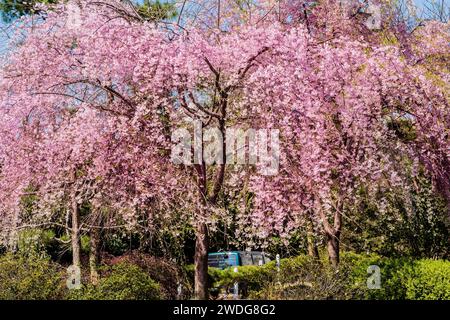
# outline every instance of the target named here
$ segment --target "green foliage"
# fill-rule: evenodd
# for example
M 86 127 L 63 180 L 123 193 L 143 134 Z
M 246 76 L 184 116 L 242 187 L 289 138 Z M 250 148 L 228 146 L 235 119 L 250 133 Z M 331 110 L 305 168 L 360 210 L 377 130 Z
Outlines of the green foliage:
M 256 291 L 260 290 L 263 284 L 268 281 L 272 280 L 274 276 L 275 267 L 274 263 L 270 263 L 263 266 L 243 266 L 237 267 L 237 272 L 234 271 L 234 268 L 229 268 L 222 270 L 214 268 L 210 268 L 210 276 L 213 280 L 213 287 L 220 287 L 231 288 L 237 281 L 245 291 Z
M 69 298 L 71 299 L 82 300 L 157 300 L 162 298 L 160 287 L 150 276 L 139 267 L 135 265 L 127 263 L 120 263 L 107 270 L 105 275 L 100 280 L 97 286 L 89 285 L 79 290 L 71 290 Z
M 62 298 L 64 295 L 64 283 L 63 274 L 59 266 L 51 262 L 47 257 L 36 254 L 26 254 L 22 253 L 14 254 L 8 253 L 0 257 L 0 300 L 53 300 Z
M 38 188 L 32 185 L 29 185 L 28 187 L 23 190 L 25 194 L 21 197 L 20 202 L 20 216 L 22 220 L 28 221 L 32 218 L 35 211 L 36 211 L 39 198 L 37 195 Z
M 279 273 L 274 261 L 262 266 L 241 266 L 237 267 L 237 272 L 234 271 L 234 267 L 222 270 L 215 268 L 208 268 L 209 280 L 211 286 L 212 294 L 216 295 L 219 290 L 223 292 L 228 292 L 236 282 L 239 283 L 240 295 L 244 298 L 248 297 L 254 299 L 314 299 L 351 298 L 356 296 L 356 289 L 350 288 L 349 281 L 350 277 L 341 270 L 337 272 L 330 266 L 316 259 L 305 255 L 301 255 L 293 258 L 281 259 Z M 186 268 L 192 280 L 194 267 L 191 265 Z M 349 273 L 349 270 L 344 271 Z
M 341 262 L 338 269 L 334 269 L 326 260 L 318 260 L 305 255 L 281 260 L 280 269 L 278 273 L 274 262 L 261 266 L 248 266 L 238 267 L 238 272 L 234 272 L 233 268 L 222 270 L 214 268 L 209 268 L 209 276 L 214 292 L 219 288 L 223 291 L 230 289 L 237 281 L 240 286 L 242 296 L 257 299 L 381 299 L 385 300 L 420 299 L 449 299 L 450 291 L 450 262 L 445 260 L 414 260 L 410 258 L 390 258 L 382 257 L 376 254 L 358 254 L 351 252 L 342 252 L 341 257 Z M 380 266 L 381 278 L 381 289 L 368 289 L 367 282 L 369 275 L 367 268 L 372 265 Z M 193 266 L 189 267 L 193 270 Z
M 125 255 L 112 259 L 111 264 L 126 263 L 135 265 L 139 267 L 161 286 L 161 291 L 166 299 L 176 299 L 178 284 L 180 281 L 184 287 L 188 287 L 181 268 L 174 262 L 147 254 L 134 250 L 136 251 L 127 252 Z
M 392 258 L 382 257 L 376 254 L 358 254 L 351 252 L 342 252 L 339 268 L 334 270 L 325 259 L 319 260 L 303 255 L 291 258 L 282 259 L 279 272 L 273 261 L 263 266 L 242 266 L 223 270 L 209 267 L 209 279 L 212 296 L 220 291 L 228 293 L 235 283 L 239 283 L 241 297 L 256 299 L 383 299 L 446 300 L 450 299 L 450 261 L 426 259 L 416 260 L 409 258 Z M 115 259 L 119 262 L 110 267 L 100 267 L 101 277 L 97 286 L 88 285 L 79 290 L 71 290 L 68 295 L 65 286 L 65 273 L 60 266 L 50 261 L 46 255 L 34 250 L 26 249 L 15 254 L 7 253 L 0 257 L 0 299 L 57 299 L 104 300 L 152 300 L 164 298 L 175 298 L 177 281 L 182 281 L 185 288 L 191 291 L 193 286 L 183 282 L 184 276 L 174 265 L 137 252 Z M 370 265 L 380 266 L 381 276 L 381 289 L 368 289 L 367 280 L 369 275 L 367 270 Z M 194 265 L 185 266 L 185 272 L 193 282 Z
M 260 291 L 254 292 L 250 292 L 250 297 L 260 299 L 315 299 L 350 299 L 359 296 L 359 288 L 351 285 L 350 268 L 343 268 L 335 269 L 325 261 L 303 255 L 297 257 L 281 260 L 280 271 L 275 273 L 274 280 L 263 285 Z
M 18 250 L 25 254 L 42 252 L 46 250 L 46 247 L 50 245 L 52 240 L 54 237 L 54 232 L 51 230 L 34 229 L 30 228 L 31 229 L 25 229 L 19 232 L 18 237 Z
M 390 300 L 415 299 L 419 300 L 428 299 L 449 299 L 450 293 L 450 262 L 446 260 L 436 260 L 428 259 L 414 260 L 411 258 L 390 258 L 382 257 L 373 254 L 369 255 L 362 255 L 349 252 L 342 253 L 341 267 L 345 266 L 351 270 L 350 276 L 353 288 L 357 287 L 362 294 L 361 298 Z M 366 269 L 371 265 L 376 265 L 380 267 L 381 275 L 381 289 L 368 289 L 366 283 L 368 274 Z
M 360 205 L 347 215 L 353 218 L 344 220 L 344 230 L 342 240 L 353 250 L 357 252 L 375 252 L 386 257 L 411 256 L 417 258 L 431 258 L 448 259 L 450 255 L 450 240 L 448 210 L 443 199 L 436 194 L 429 179 L 423 175 L 411 179 L 411 190 L 404 196 L 401 191 L 395 194 L 384 194 L 385 207 L 384 212 L 380 212 L 379 207 L 380 200 L 373 200 L 365 199 L 365 191 L 361 190 L 360 196 L 361 200 Z
M 138 10 L 137 10 L 141 17 L 148 20 L 155 21 L 169 19 L 173 18 L 177 16 L 177 11 L 173 3 L 167 2 L 162 3 L 158 1 L 143 0 L 145 1 L 140 5 L 138 5 Z
M 406 299 L 406 280 L 412 277 L 414 264 L 414 260 L 407 258 L 384 258 L 375 254 L 365 255 L 367 254 L 358 254 L 351 252 L 343 252 L 341 256 L 341 268 L 347 268 L 350 272 L 350 284 L 352 288 L 359 288 L 360 298 L 389 300 L 392 299 Z M 367 270 L 370 265 L 376 265 L 380 267 L 381 279 L 381 289 L 367 289 L 367 282 L 368 274 Z
M 406 142 L 415 140 L 417 135 L 413 122 L 409 119 L 401 118 L 397 118 L 399 119 L 391 119 L 388 123 L 388 125 L 389 129 L 393 131 L 397 137 Z
M 51 259 L 56 259 L 60 254 L 63 250 L 61 247 L 61 245 L 56 238 L 55 230 L 51 229 L 46 229 L 28 228 L 20 231 L 18 235 L 18 250 L 23 254 L 32 254 L 34 253 L 39 254 L 44 253 L 50 255 Z M 65 239 L 69 241 L 69 238 Z
M 90 237 L 87 235 L 81 235 L 80 237 L 81 251 L 84 253 L 88 253 L 90 250 Z
M 409 278 L 407 282 L 406 295 L 406 299 L 423 300 L 450 300 L 450 261 L 424 259 L 417 262 L 414 267 L 413 277 Z
M 112 233 L 105 235 L 104 240 L 103 238 L 104 244 L 104 250 L 109 253 L 115 256 L 119 256 L 124 254 L 129 251 L 138 248 L 140 244 L 140 239 L 139 234 L 135 233 L 128 233 L 123 232 L 119 233 Z

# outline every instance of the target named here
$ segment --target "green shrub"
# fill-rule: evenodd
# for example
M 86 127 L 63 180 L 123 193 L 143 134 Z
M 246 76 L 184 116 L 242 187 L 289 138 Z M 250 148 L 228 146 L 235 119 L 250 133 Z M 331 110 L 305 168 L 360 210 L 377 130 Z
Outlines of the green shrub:
M 18 239 L 18 250 L 23 253 L 28 254 L 44 252 L 50 251 L 54 249 L 56 241 L 55 238 L 55 234 L 53 230 L 49 230 L 39 229 L 29 228 L 31 229 L 25 229 L 19 232 Z
M 248 266 L 238 267 L 238 273 L 233 272 L 234 267 L 223 270 L 209 267 L 209 280 L 213 290 L 231 288 L 235 282 L 239 282 L 244 297 L 269 300 L 274 299 L 372 299 L 393 300 L 416 299 L 450 299 L 450 262 L 446 260 L 431 260 L 427 259 L 417 260 L 408 257 L 392 258 L 382 257 L 376 254 L 359 254 L 352 252 L 342 252 L 339 268 L 335 269 L 329 265 L 326 259 L 319 260 L 303 255 L 281 260 L 280 270 L 278 274 L 274 262 L 261 266 Z M 380 266 L 381 289 L 369 289 L 367 283 L 369 276 L 367 268 L 372 265 Z M 193 265 L 186 267 L 193 282 Z
M 119 263 L 106 270 L 106 274 L 101 278 L 97 286 L 89 285 L 79 290 L 74 289 L 70 293 L 70 299 L 83 300 L 157 300 L 162 298 L 159 285 L 145 272 L 139 267 L 135 265 L 127 263 Z
M 163 258 L 154 256 L 134 250 L 127 253 L 119 257 L 115 257 L 109 260 L 105 260 L 105 263 L 113 265 L 120 263 L 126 263 L 138 266 L 160 285 L 162 293 L 166 299 L 176 299 L 178 291 L 178 284 L 182 283 L 184 288 L 189 290 L 189 286 L 184 276 L 181 268 L 175 263 Z
M 14 254 L 8 253 L 0 257 L 0 299 L 5 300 L 53 300 L 63 298 L 65 291 L 63 274 L 59 266 L 51 262 L 48 257 L 37 254 Z
M 450 262 L 445 260 L 433 260 L 429 259 L 415 260 L 411 258 L 386 258 L 375 255 L 362 255 L 348 252 L 342 255 L 343 259 L 341 265 L 346 264 L 351 270 L 351 281 L 353 288 L 359 288 L 363 294 L 360 298 L 373 299 L 394 300 L 413 299 L 450 299 Z M 369 265 L 379 265 L 381 273 L 381 289 L 367 289 L 367 269 Z
M 357 290 L 359 295 L 354 298 L 377 299 L 388 300 L 397 299 L 406 299 L 406 282 L 412 275 L 414 267 L 414 261 L 409 258 L 387 258 L 374 254 L 367 255 L 365 254 L 358 254 L 351 252 L 343 252 L 341 256 L 341 263 L 340 268 L 347 268 L 349 271 L 349 284 L 351 288 Z M 370 265 L 376 265 L 380 268 L 381 284 L 381 289 L 370 289 L 366 286 L 369 275 L 367 271 Z
M 260 290 L 265 283 L 274 279 L 275 273 L 275 263 L 272 263 L 261 266 L 241 266 L 237 267 L 237 272 L 235 272 L 234 268 L 229 268 L 222 270 L 211 268 L 210 275 L 214 280 L 214 287 L 224 287 L 228 289 L 234 286 L 235 282 L 239 283 L 240 287 L 243 292 L 244 296 L 251 292 Z
M 309 300 L 326 299 L 349 299 L 357 296 L 357 288 L 351 286 L 350 268 L 343 268 L 335 269 L 326 262 L 303 255 L 297 257 L 281 260 L 280 269 L 279 273 L 275 273 L 274 280 L 265 284 L 260 291 L 251 293 L 249 297 L 261 299 L 297 299 L 301 300 L 305 299 Z
M 422 259 L 415 263 L 413 276 L 408 279 L 406 287 L 406 299 L 423 300 L 450 300 L 450 261 L 440 260 Z

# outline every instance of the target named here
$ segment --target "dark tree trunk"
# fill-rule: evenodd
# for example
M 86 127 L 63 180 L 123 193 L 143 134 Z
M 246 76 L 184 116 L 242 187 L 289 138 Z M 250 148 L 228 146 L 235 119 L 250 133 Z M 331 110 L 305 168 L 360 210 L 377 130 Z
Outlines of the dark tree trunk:
M 326 237 L 327 245 L 327 249 L 330 262 L 333 267 L 337 267 L 339 263 L 340 242 L 340 238 L 342 227 L 342 215 L 341 213 L 343 209 L 341 205 L 338 210 L 335 211 L 334 215 L 333 224 L 331 224 L 322 209 L 319 209 L 319 213 L 324 229 Z
M 71 221 L 71 234 L 72 256 L 72 262 L 73 266 L 77 267 L 81 267 L 80 246 L 80 241 L 79 218 L 79 210 L 78 205 L 75 194 L 72 196 L 71 203 L 72 218 Z
M 208 251 L 209 241 L 208 236 L 207 227 L 205 223 L 200 223 L 197 227 L 196 234 L 195 257 L 194 256 L 195 264 L 195 298 L 199 300 L 208 300 Z
M 337 267 L 339 263 L 339 255 L 340 251 L 339 243 L 340 239 L 339 235 L 340 234 L 335 232 L 334 234 L 328 234 L 328 232 L 326 236 L 327 238 L 327 248 L 329 259 L 330 262 L 333 267 Z
M 100 229 L 98 228 L 92 228 L 91 232 L 90 233 L 90 247 L 89 258 L 90 276 L 90 280 L 91 284 L 96 285 L 98 284 L 99 276 L 98 271 L 97 269 L 100 262 Z
M 90 281 L 93 285 L 97 285 L 99 279 L 98 268 L 99 263 L 100 265 L 101 253 L 100 247 L 101 245 L 101 229 L 103 225 L 103 221 L 102 216 L 100 211 L 94 208 L 92 213 L 93 217 L 93 225 L 90 230 L 90 248 L 89 257 L 90 277 Z

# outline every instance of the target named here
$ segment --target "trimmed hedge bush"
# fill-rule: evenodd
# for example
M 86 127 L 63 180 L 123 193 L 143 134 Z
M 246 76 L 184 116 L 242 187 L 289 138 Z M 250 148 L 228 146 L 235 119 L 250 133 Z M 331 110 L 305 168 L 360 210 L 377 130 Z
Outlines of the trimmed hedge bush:
M 81 289 L 77 290 L 75 289 L 70 292 L 69 298 L 75 300 L 158 300 L 162 298 L 160 287 L 149 275 L 136 265 L 125 263 L 119 263 L 106 270 L 106 275 L 101 278 L 97 286 L 88 285 Z
M 65 288 L 64 275 L 59 265 L 52 263 L 48 257 L 36 254 L 14 254 L 8 253 L 0 257 L 0 300 L 54 300 L 63 298 L 65 294 Z
M 306 299 L 310 300 L 323 299 L 350 299 L 360 295 L 358 287 L 352 287 L 350 281 L 351 277 L 349 268 L 341 268 L 337 270 L 333 268 L 327 263 L 308 256 L 298 256 L 298 257 L 287 259 L 282 259 L 280 265 L 280 270 L 278 273 L 274 267 L 274 272 L 273 281 L 266 284 L 257 292 L 249 292 L 249 297 L 257 299 Z
M 351 252 L 344 252 L 341 257 L 341 268 L 346 268 L 349 272 L 351 289 L 357 289 L 359 293 L 355 298 L 366 299 L 379 299 L 383 300 L 400 299 L 406 299 L 406 285 L 407 279 L 411 278 L 413 273 L 414 261 L 409 258 L 383 258 L 375 254 L 365 255 L 367 254 L 358 254 Z M 367 284 L 367 280 L 369 276 L 367 268 L 371 265 L 375 265 L 380 268 L 381 284 L 381 289 L 368 289 Z
M 413 277 L 409 278 L 406 287 L 406 299 L 429 300 L 450 300 L 450 261 L 425 259 L 417 261 L 414 267 L 414 272 Z
M 166 299 L 177 299 L 177 292 L 178 284 L 182 283 L 185 288 L 187 284 L 181 268 L 175 263 L 165 259 L 157 257 L 134 250 L 136 251 L 131 251 L 119 257 L 104 259 L 104 264 L 113 265 L 120 263 L 126 263 L 138 266 L 160 285 L 161 291 L 163 295 Z
M 365 293 L 361 298 L 374 299 L 412 299 L 416 300 L 441 299 L 450 299 L 450 261 L 444 260 L 436 260 L 428 259 L 414 260 L 410 258 L 385 258 L 375 255 L 361 255 L 347 252 L 343 254 L 343 264 L 350 268 L 354 287 L 358 287 Z M 369 265 L 379 265 L 381 273 L 381 289 L 377 290 L 369 290 L 367 287 L 367 269 Z

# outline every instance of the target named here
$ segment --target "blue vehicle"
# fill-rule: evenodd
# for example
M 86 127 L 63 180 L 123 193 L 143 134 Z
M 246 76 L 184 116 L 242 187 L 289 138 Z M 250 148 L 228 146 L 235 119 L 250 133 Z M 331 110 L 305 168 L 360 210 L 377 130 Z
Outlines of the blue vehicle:
M 217 252 L 208 254 L 208 266 L 217 268 L 221 269 L 225 269 L 229 267 L 251 265 L 262 265 L 267 263 L 271 260 L 266 253 L 255 251 L 230 251 L 228 252 Z

